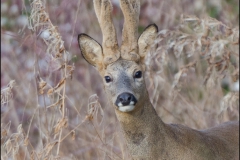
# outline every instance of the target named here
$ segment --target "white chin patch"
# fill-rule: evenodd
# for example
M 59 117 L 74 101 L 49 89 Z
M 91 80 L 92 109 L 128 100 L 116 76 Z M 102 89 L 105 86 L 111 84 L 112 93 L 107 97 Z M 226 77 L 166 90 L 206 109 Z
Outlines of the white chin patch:
M 135 106 L 133 101 L 131 101 L 129 105 L 125 106 L 122 105 L 122 103 L 118 103 L 118 110 L 120 110 L 122 112 L 129 112 L 133 110 L 134 110 Z

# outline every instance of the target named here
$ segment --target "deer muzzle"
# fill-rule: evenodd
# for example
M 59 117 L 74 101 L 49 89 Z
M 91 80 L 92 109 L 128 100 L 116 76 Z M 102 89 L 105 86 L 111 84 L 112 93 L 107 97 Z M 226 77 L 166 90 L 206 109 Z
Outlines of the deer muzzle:
M 133 110 L 134 110 L 135 106 L 135 105 L 137 102 L 137 100 L 133 94 L 126 92 L 122 93 L 117 97 L 115 104 L 118 108 L 118 110 L 122 111 L 123 112 L 129 112 Z

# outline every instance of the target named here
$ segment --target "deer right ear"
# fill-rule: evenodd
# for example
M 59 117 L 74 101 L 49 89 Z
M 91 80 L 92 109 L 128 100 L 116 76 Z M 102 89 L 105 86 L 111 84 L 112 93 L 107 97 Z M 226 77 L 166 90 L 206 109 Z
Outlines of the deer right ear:
M 158 29 L 157 25 L 153 24 L 152 24 L 145 28 L 145 30 L 143 32 L 140 36 L 138 40 L 139 52 L 139 56 L 140 54 L 141 59 L 144 59 L 148 53 L 151 48 L 151 47 L 155 45 L 154 42 L 157 36 L 158 30 Z
M 87 62 L 94 66 L 98 68 L 101 68 L 102 66 L 103 57 L 103 53 L 101 45 L 99 43 L 89 36 L 85 34 L 80 34 L 79 33 L 78 38 L 79 47 L 84 58 Z

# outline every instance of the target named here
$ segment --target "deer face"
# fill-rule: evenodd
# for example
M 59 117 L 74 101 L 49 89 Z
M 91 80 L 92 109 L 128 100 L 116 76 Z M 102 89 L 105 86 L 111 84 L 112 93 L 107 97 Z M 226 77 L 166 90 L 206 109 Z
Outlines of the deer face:
M 107 67 L 103 76 L 103 79 L 106 93 L 109 100 L 116 109 L 123 112 L 129 112 L 134 110 L 138 103 L 140 99 L 144 98 L 142 92 L 143 94 L 146 89 L 143 74 L 144 71 L 142 66 L 133 61 L 132 61 L 120 59 L 119 60 L 107 66 Z
M 106 92 L 109 100 L 116 109 L 123 112 L 130 112 L 134 110 L 139 106 L 146 95 L 146 89 L 143 76 L 144 72 L 144 60 L 151 47 L 154 46 L 154 41 L 156 38 L 158 29 L 156 25 L 149 25 L 137 40 L 137 29 L 140 6 L 140 1 L 134 1 L 133 5 L 124 0 L 120 0 L 120 3 L 125 19 L 123 31 L 121 49 L 118 45 L 114 26 L 113 25 L 111 16 L 112 8 L 110 0 L 94 0 L 95 11 L 103 34 L 103 39 L 102 46 L 92 38 L 85 34 L 80 34 L 78 37 L 79 46 L 83 56 L 86 60 L 88 62 L 97 68 L 103 79 Z

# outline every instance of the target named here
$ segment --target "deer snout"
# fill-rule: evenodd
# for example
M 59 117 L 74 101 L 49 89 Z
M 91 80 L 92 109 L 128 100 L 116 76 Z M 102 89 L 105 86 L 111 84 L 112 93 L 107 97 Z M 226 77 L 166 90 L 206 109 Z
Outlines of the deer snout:
M 125 92 L 121 94 L 117 97 L 117 99 L 115 103 L 116 106 L 118 106 L 118 109 L 123 112 L 127 112 L 132 111 L 135 107 L 135 103 L 136 105 L 137 101 L 134 95 L 130 93 L 126 92 Z
M 130 93 L 125 92 L 121 94 L 117 97 L 117 99 L 115 103 L 116 105 L 120 103 L 124 106 L 130 105 L 134 105 L 138 102 L 137 101 L 134 95 Z

